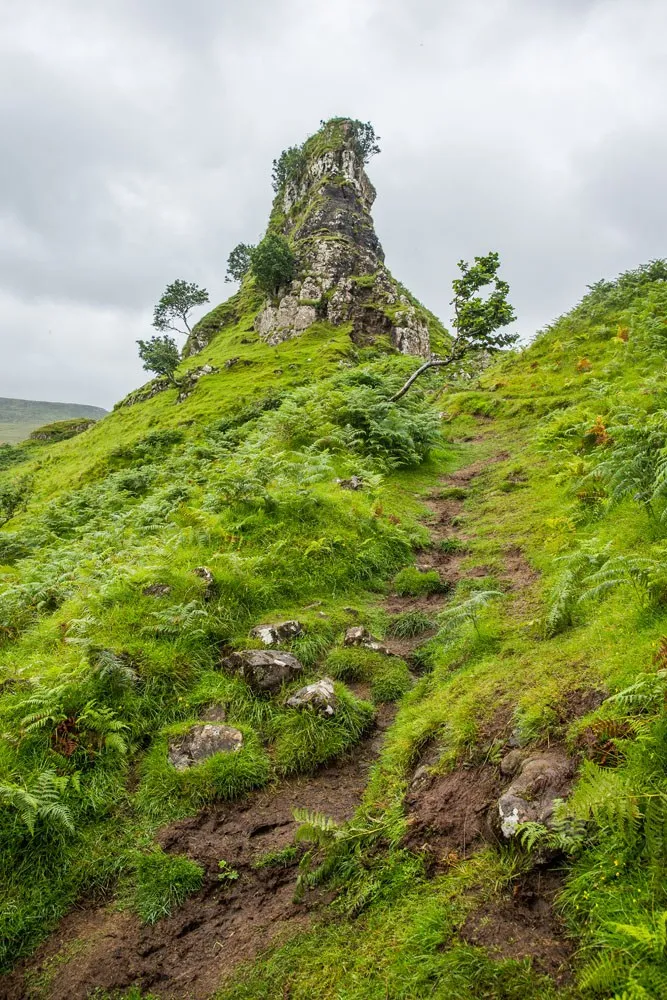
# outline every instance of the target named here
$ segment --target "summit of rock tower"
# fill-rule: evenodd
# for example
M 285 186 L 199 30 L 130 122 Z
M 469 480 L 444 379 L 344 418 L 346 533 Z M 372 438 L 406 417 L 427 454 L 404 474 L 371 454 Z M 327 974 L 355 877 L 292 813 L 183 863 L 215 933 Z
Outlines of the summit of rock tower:
M 402 354 L 429 357 L 434 332 L 441 337 L 444 331 L 438 321 L 394 279 L 384 262 L 384 253 L 370 213 L 377 194 L 365 170 L 370 154 L 379 151 L 376 142 L 369 151 L 367 125 L 353 119 L 335 118 L 326 122 L 300 146 L 286 150 L 274 164 L 274 187 L 276 191 L 267 232 L 286 239 L 295 259 L 294 276 L 271 294 L 259 295 L 251 271 L 244 277 L 240 293 L 256 292 L 254 329 L 261 339 L 273 345 L 297 336 L 322 319 L 335 326 L 350 324 L 350 337 L 357 344 L 373 343 L 381 337 Z M 233 296 L 221 317 L 218 309 L 204 317 L 196 326 L 184 352 L 186 356 L 200 352 L 230 319 L 236 320 Z

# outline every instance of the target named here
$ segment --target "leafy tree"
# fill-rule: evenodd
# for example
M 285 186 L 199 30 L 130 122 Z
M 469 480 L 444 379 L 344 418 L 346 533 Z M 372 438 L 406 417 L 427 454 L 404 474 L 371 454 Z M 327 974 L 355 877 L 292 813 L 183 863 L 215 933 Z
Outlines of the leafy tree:
M 497 276 L 500 261 L 498 252 L 490 252 L 485 256 L 475 257 L 472 265 L 461 260 L 457 263 L 462 275 L 451 283 L 453 288 L 454 323 L 456 331 L 448 356 L 444 358 L 431 357 L 407 381 L 398 393 L 392 397 L 392 402 L 400 399 L 420 375 L 430 368 L 448 366 L 460 361 L 471 353 L 492 353 L 515 342 L 518 335 L 500 332 L 501 329 L 515 320 L 515 311 L 507 300 L 509 284 Z M 489 284 L 493 288 L 485 298 L 477 294 Z
M 258 287 L 268 294 L 275 294 L 280 287 L 288 283 L 294 276 L 296 265 L 296 259 L 286 239 L 278 234 L 269 232 L 254 250 L 252 254 L 252 272 L 255 277 Z
M 180 383 L 173 375 L 180 361 L 180 351 L 174 339 L 165 334 L 161 337 L 157 336 L 151 337 L 149 341 L 137 340 L 139 347 L 139 355 L 142 361 L 144 369 L 167 378 L 175 387 L 179 387 Z
M 193 309 L 208 302 L 209 298 L 207 291 L 192 283 L 179 279 L 168 285 L 155 308 L 153 325 L 156 329 L 164 332 L 169 329 L 189 336 L 191 330 L 188 320 L 189 315 Z M 185 326 L 185 331 L 181 327 L 178 322 Z
M 287 149 L 282 151 L 279 158 L 273 160 L 272 173 L 272 185 L 276 194 L 288 180 L 294 180 L 302 173 L 305 168 L 306 162 L 306 157 L 301 146 L 292 146 Z
M 361 158 L 363 163 L 367 164 L 372 156 L 379 154 L 381 151 L 379 144 L 380 137 L 376 135 L 374 128 L 370 122 L 365 123 L 358 120 L 352 120 L 348 126 L 349 132 L 353 138 L 353 143 L 357 153 Z
M 252 255 L 255 247 L 240 242 L 230 253 L 227 260 L 227 270 L 225 278 L 225 282 L 236 281 L 241 281 L 251 268 L 252 262 Z

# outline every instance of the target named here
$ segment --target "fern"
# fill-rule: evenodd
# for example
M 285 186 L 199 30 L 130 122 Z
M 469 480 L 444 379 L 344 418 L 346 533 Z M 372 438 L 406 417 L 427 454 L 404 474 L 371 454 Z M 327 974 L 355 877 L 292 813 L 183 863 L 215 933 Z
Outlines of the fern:
M 641 604 L 646 605 L 659 601 L 664 594 L 667 584 L 664 572 L 665 561 L 646 557 L 618 555 L 610 559 L 596 572 L 585 578 L 584 583 L 588 585 L 581 596 L 580 601 L 593 600 L 612 590 L 627 584 L 633 588 Z
M 438 615 L 438 619 L 442 626 L 448 626 L 448 628 L 441 628 L 439 634 L 440 638 L 450 639 L 458 633 L 465 624 L 471 624 L 479 637 L 480 633 L 479 624 L 480 615 L 493 599 L 503 597 L 503 592 L 495 590 L 475 592 L 466 600 L 443 611 Z
M 637 841 L 641 818 L 638 795 L 633 786 L 629 776 L 625 772 L 603 768 L 591 761 L 585 761 L 582 766 L 580 779 L 569 801 L 569 811 L 575 819 L 584 820 L 593 819 L 600 828 L 619 835 L 628 846 L 634 846 Z
M 13 784 L 0 785 L 0 798 L 11 808 L 15 810 L 19 821 L 27 828 L 30 834 L 34 835 L 37 822 L 40 820 L 48 827 L 73 834 L 75 829 L 70 809 L 61 801 L 69 786 L 77 793 L 80 789 L 78 775 L 60 776 L 47 769 L 39 773 L 29 789 Z
M 549 598 L 549 606 L 544 623 L 544 630 L 547 637 L 552 637 L 575 624 L 577 608 L 581 594 L 582 580 L 593 571 L 599 568 L 607 559 L 608 546 L 598 551 L 589 544 L 566 556 L 559 557 L 555 562 L 563 562 L 565 567 L 552 589 Z

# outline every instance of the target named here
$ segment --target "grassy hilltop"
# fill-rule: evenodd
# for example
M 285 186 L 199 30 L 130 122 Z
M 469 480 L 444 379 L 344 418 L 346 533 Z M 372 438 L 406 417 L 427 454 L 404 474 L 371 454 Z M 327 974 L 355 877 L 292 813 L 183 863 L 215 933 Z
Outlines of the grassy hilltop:
M 29 434 L 43 425 L 56 421 L 78 418 L 100 419 L 107 412 L 99 407 L 77 404 L 57 403 L 5 398 L 0 398 L 0 444 L 15 444 L 27 438 Z
M 655 262 L 589 290 L 581 303 L 519 351 L 505 352 L 472 380 L 429 373 L 397 404 L 388 401 L 417 363 L 380 335 L 365 344 L 350 340 L 351 324 L 318 320 L 300 335 L 271 347 L 253 332 L 260 302 L 249 278 L 231 308 L 214 310 L 210 342 L 180 370 L 212 366 L 182 403 L 175 388 L 119 408 L 79 436 L 55 443 L 36 441 L 0 450 L 0 510 L 21 494 L 0 533 L 0 961 L 5 971 L 33 952 L 75 904 L 87 908 L 76 935 L 55 937 L 35 963 L 4 981 L 7 997 L 124 996 L 378 1000 L 385 998 L 656 998 L 666 996 L 667 699 L 667 268 Z M 303 899 L 325 890 L 312 918 L 286 922 L 271 951 L 232 970 L 214 930 L 204 952 L 209 980 L 192 978 L 192 989 L 150 962 L 149 929 L 161 934 L 165 960 L 197 922 L 177 925 L 180 907 L 224 915 L 225 899 L 241 900 L 252 875 L 233 857 L 204 858 L 224 803 L 299 786 L 322 765 L 367 748 L 374 717 L 389 726 L 356 811 L 349 821 L 302 814 L 295 844 L 254 856 L 253 867 Z M 513 840 L 490 836 L 481 820 L 509 782 L 500 766 L 510 753 L 558 752 L 577 775 L 553 825 L 527 824 Z M 220 663 L 222 654 L 261 645 L 249 632 L 256 624 L 294 618 L 304 624 L 303 634 L 285 643 L 305 669 L 278 697 L 261 697 Z M 214 709 L 243 734 L 243 747 L 179 772 L 167 762 L 167 744 Z M 334 679 L 339 708 L 332 718 L 289 708 L 284 697 L 324 674 Z M 404 643 L 402 656 L 341 646 L 351 625 L 364 625 L 380 641 Z M 114 980 L 106 968 L 120 940 L 135 949 Z M 457 827 L 457 802 L 476 802 L 476 826 Z M 355 475 L 363 488 L 344 488 Z

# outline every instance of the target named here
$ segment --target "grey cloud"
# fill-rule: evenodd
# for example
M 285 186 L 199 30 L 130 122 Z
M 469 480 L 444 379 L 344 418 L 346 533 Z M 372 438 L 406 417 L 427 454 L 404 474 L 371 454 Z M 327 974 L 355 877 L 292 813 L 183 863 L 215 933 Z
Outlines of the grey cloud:
M 236 242 L 260 237 L 271 205 L 270 170 L 272 157 L 317 128 L 319 120 L 338 113 L 373 120 L 384 152 L 368 168 L 379 193 L 374 218 L 392 270 L 447 321 L 456 260 L 499 248 L 519 314 L 519 329 L 525 337 L 579 299 L 587 283 L 665 253 L 662 184 L 666 162 L 664 93 L 667 79 L 663 48 L 667 11 L 662 0 L 447 0 L 251 0 L 243 4 L 172 0 L 0 0 L 0 80 L 0 337 L 4 364 L 0 373 L 0 394 L 109 404 L 143 379 L 133 340 L 149 331 L 152 306 L 166 283 L 179 275 L 208 286 L 213 303 L 230 293 L 223 280 L 227 252 Z

